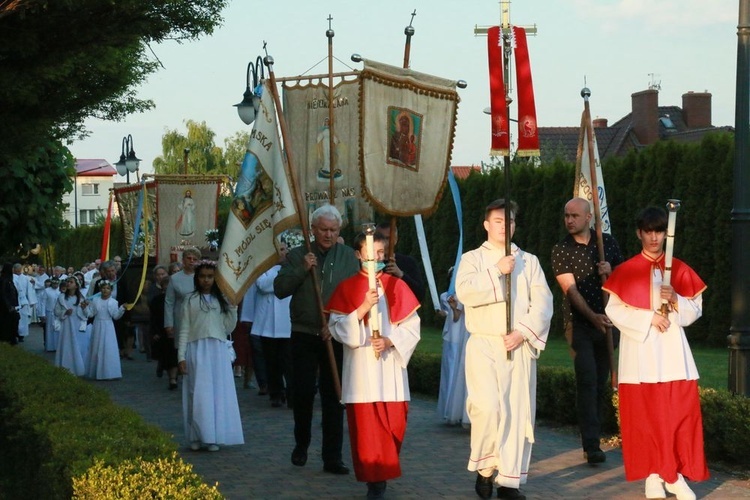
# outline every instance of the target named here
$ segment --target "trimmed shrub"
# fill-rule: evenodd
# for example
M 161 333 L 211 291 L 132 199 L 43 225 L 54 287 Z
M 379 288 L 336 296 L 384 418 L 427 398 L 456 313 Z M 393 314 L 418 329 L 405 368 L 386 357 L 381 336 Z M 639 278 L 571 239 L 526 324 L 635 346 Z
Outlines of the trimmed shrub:
M 72 494 L 72 478 L 83 475 L 97 460 L 107 465 L 115 466 L 126 460 L 138 457 L 149 460 L 170 456 L 176 449 L 176 445 L 167 434 L 156 427 L 145 423 L 140 416 L 131 410 L 113 405 L 107 393 L 78 379 L 66 370 L 54 367 L 41 357 L 3 343 L 0 347 L 0 450 L 0 489 L 6 498 L 25 499 L 44 499 L 70 498 Z
M 215 486 L 207 486 L 193 470 L 191 465 L 184 462 L 178 456 L 176 452 L 169 457 L 148 461 L 139 457 L 133 460 L 127 460 L 115 466 L 110 466 L 99 460 L 80 477 L 73 478 L 73 498 L 79 500 L 151 499 L 178 498 L 186 500 L 210 500 L 223 498 Z

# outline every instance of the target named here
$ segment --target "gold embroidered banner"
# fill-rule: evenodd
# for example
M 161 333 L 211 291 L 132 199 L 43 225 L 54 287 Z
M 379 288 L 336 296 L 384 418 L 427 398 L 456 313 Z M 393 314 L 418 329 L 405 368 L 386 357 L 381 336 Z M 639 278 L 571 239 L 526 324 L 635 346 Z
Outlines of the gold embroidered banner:
M 187 246 L 194 246 L 200 248 L 207 246 L 205 233 L 208 229 L 217 229 L 217 207 L 219 192 L 226 177 L 214 175 L 156 175 L 155 180 L 156 188 L 156 211 L 158 215 L 157 246 L 158 250 L 157 261 L 160 265 L 181 259 L 182 249 Z
M 329 125 L 329 94 L 327 82 L 303 84 L 286 82 L 283 87 L 284 111 L 290 135 L 289 140 L 292 150 L 304 205 L 308 218 L 316 208 L 329 202 L 330 178 L 334 177 L 335 195 L 335 204 L 344 219 L 344 224 L 353 223 L 357 228 L 360 223 L 372 220 L 372 209 L 361 194 L 359 174 L 359 85 L 357 79 L 341 80 L 334 88 L 333 106 L 334 110 L 333 142 Z
M 362 188 L 371 204 L 378 210 L 395 216 L 428 215 L 436 209 L 446 182 L 451 156 L 459 98 L 453 81 L 365 59 L 360 81 L 360 135 L 363 139 L 360 154 Z

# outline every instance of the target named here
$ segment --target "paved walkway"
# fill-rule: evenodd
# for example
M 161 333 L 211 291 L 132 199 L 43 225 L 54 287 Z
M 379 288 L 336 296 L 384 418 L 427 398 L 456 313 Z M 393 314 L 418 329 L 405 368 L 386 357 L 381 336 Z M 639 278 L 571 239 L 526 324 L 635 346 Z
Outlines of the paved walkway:
M 285 408 L 271 408 L 268 399 L 257 395 L 257 390 L 237 387 L 246 445 L 222 448 L 218 453 L 190 451 L 182 441 L 181 391 L 167 391 L 167 378 L 158 379 L 155 375 L 156 362 L 146 362 L 143 354 L 135 354 L 135 361 L 123 361 L 123 380 L 91 383 L 109 392 L 114 402 L 138 412 L 144 419 L 171 434 L 180 445 L 180 454 L 210 485 L 217 482 L 220 492 L 231 500 L 253 498 L 363 498 L 367 488 L 352 476 L 335 476 L 323 472 L 320 456 L 319 407 L 316 412 L 308 463 L 305 467 L 296 467 L 290 464 L 290 454 L 293 447 L 293 413 Z M 470 435 L 465 429 L 440 424 L 435 417 L 436 401 L 417 395 L 410 404 L 409 421 L 401 456 L 403 476 L 388 483 L 387 497 L 394 499 L 419 498 L 478 498 L 473 491 L 475 476 L 466 470 Z M 643 499 L 643 482 L 625 482 L 621 451 L 606 448 L 607 462 L 596 467 L 583 463 L 578 437 L 573 431 L 538 424 L 528 483 L 522 489 L 530 499 Z M 750 498 L 750 481 L 738 479 L 713 469 L 710 481 L 691 484 L 699 498 L 723 499 L 734 498 Z M 52 362 L 55 355 L 43 352 L 41 330 L 33 325 L 31 334 L 21 346 L 27 350 L 41 355 Z M 344 441 L 345 464 L 351 465 L 348 439 Z

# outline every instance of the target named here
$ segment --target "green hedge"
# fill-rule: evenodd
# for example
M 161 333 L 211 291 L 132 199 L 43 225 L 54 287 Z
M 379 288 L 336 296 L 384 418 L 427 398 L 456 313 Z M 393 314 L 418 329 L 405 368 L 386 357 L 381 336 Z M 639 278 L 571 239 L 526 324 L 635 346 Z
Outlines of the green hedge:
M 674 255 L 689 263 L 709 286 L 704 298 L 703 317 L 687 330 L 690 340 L 706 346 L 725 346 L 730 324 L 730 262 L 732 191 L 732 173 L 734 153 L 734 135 L 727 133 L 707 134 L 701 142 L 684 144 L 666 140 L 623 157 L 607 160 L 602 166 L 613 233 L 627 258 L 641 251 L 635 235 L 635 218 L 639 210 L 649 205 L 664 206 L 669 198 L 682 199 L 682 205 L 677 220 Z M 560 311 L 561 295 L 551 270 L 550 256 L 553 245 L 566 234 L 563 223 L 563 206 L 572 196 L 575 165 L 558 160 L 538 167 L 522 158 L 516 158 L 511 166 L 511 195 L 520 208 L 514 241 L 522 248 L 538 256 L 555 297 L 556 311 Z M 483 174 L 475 173 L 458 182 L 462 204 L 465 251 L 478 247 L 487 237 L 482 225 L 485 206 L 491 201 L 504 196 L 504 173 L 500 167 Z M 438 290 L 446 290 L 448 285 L 447 269 L 454 264 L 458 244 L 456 214 L 451 192 L 446 191 L 436 212 L 423 220 Z M 401 218 L 399 222 L 399 251 L 417 257 L 420 253 L 412 218 Z M 436 317 L 428 296 L 419 313 L 427 325 L 442 326 L 442 320 Z M 554 314 L 552 335 L 562 335 L 561 314 Z
M 724 463 L 750 467 L 750 456 L 747 452 L 750 448 L 750 399 L 742 396 L 737 396 L 723 390 L 701 389 L 700 395 L 704 429 L 704 439 L 706 455 L 711 463 Z M 575 388 L 575 376 L 572 368 L 552 367 L 538 367 L 537 378 L 537 418 L 551 424 L 577 426 Z M 440 369 L 441 359 L 439 354 L 426 354 L 415 352 L 409 364 L 409 384 L 413 392 L 436 398 L 439 392 Z M 617 400 L 610 388 L 604 412 L 603 433 L 615 436 L 619 435 L 619 426 L 617 414 Z
M 73 479 L 84 477 L 92 467 L 111 468 L 116 475 L 119 467 L 133 467 L 127 461 L 150 462 L 161 459 L 173 462 L 172 468 L 187 476 L 186 484 L 202 483 L 181 466 L 175 455 L 176 445 L 167 434 L 156 427 L 145 423 L 140 416 L 131 410 L 114 405 L 105 391 L 95 388 L 61 368 L 56 368 L 40 357 L 0 342 L 0 467 L 0 490 L 4 498 L 25 499 L 67 499 L 73 496 Z M 129 485 L 127 491 L 137 491 L 137 486 Z M 135 494 L 127 498 L 145 498 Z M 134 475 L 132 481 L 138 481 L 138 475 Z

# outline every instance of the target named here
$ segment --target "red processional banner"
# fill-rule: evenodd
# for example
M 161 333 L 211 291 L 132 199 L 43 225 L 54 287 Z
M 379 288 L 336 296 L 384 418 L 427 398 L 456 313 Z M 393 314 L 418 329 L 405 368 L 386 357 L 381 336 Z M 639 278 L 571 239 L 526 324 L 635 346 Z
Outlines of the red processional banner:
M 508 111 L 506 100 L 506 92 L 504 78 L 503 49 L 499 26 L 493 26 L 488 29 L 488 55 L 490 90 L 491 132 L 491 149 L 490 154 L 496 156 L 508 156 L 510 149 Z

